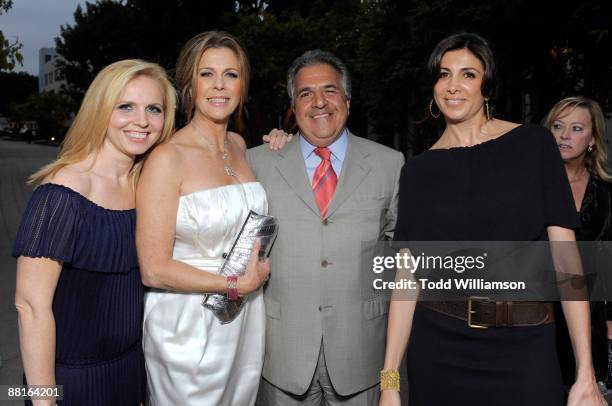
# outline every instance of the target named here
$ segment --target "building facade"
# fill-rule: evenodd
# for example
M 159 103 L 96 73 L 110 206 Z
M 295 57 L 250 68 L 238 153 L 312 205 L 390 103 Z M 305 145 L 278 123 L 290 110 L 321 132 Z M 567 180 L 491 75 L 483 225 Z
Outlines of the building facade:
M 62 85 L 67 83 L 61 77 L 60 72 L 56 65 L 57 59 L 58 57 L 55 48 L 41 48 L 39 51 L 39 73 L 38 77 L 39 87 L 39 92 L 48 91 L 59 91 Z

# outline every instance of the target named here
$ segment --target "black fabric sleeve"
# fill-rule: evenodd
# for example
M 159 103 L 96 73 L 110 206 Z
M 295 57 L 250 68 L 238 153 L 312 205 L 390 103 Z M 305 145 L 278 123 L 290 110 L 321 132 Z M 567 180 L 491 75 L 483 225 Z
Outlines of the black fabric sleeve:
M 543 205 L 545 226 L 549 226 L 553 225 L 571 229 L 576 229 L 580 227 L 580 222 L 563 162 L 553 135 L 546 129 L 539 127 L 533 127 L 539 130 L 535 135 L 540 143 L 540 152 L 541 178 L 544 200 Z

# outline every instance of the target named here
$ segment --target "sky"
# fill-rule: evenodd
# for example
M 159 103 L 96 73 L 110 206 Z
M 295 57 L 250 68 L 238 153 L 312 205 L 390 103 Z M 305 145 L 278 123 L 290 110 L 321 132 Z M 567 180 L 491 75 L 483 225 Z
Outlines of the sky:
M 60 25 L 68 23 L 73 25 L 74 21 L 73 15 L 78 3 L 83 5 L 87 2 L 83 0 L 13 0 L 13 6 L 7 12 L 3 12 L 0 16 L 0 27 L 6 39 L 13 43 L 16 38 L 23 44 L 21 51 L 24 59 L 23 66 L 17 66 L 15 71 L 23 71 L 38 76 L 38 52 L 41 47 L 55 47 L 54 38 L 60 36 Z

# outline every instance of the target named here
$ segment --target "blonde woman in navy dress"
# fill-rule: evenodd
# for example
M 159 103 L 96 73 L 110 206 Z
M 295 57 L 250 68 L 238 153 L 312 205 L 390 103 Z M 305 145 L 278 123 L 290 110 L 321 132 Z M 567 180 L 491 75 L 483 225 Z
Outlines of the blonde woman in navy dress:
M 18 257 L 17 268 L 16 304 L 19 320 L 20 347 L 27 383 L 31 385 L 63 385 L 63 400 L 56 403 L 68 406 L 137 406 L 144 402 L 146 380 L 141 342 L 141 325 L 144 293 L 140 278 L 135 247 L 135 185 L 146 153 L 153 146 L 167 139 L 173 131 L 176 95 L 162 68 L 155 64 L 137 60 L 124 60 L 109 65 L 98 74 L 88 90 L 56 160 L 31 176 L 30 181 L 37 186 L 26 209 L 12 253 Z M 52 400 L 35 400 L 34 405 L 53 405 Z
M 255 400 L 263 362 L 265 316 L 261 286 L 269 272 L 269 262 L 258 262 L 255 249 L 245 273 L 233 282 L 217 272 L 250 210 L 267 214 L 267 200 L 262 186 L 257 182 L 245 158 L 246 142 L 237 134 L 227 130 L 232 114 L 238 118 L 247 96 L 249 75 L 248 59 L 237 40 L 227 33 L 213 31 L 197 35 L 185 45 L 178 59 L 176 84 L 181 96 L 188 124 L 177 132 L 169 142 L 156 148 L 146 162 L 137 190 L 137 244 L 144 285 L 152 287 L 145 295 L 143 341 L 151 405 L 211 406 L 252 405 Z M 236 319 L 226 324 L 221 324 L 211 311 L 201 306 L 203 295 L 210 292 L 246 296 L 244 307 Z

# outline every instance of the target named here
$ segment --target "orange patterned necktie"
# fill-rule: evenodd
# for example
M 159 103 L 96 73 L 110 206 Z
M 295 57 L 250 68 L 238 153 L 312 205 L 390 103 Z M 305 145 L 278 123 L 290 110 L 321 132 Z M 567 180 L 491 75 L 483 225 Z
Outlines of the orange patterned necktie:
M 315 172 L 313 177 L 312 186 L 316 201 L 321 213 L 322 218 L 325 218 L 337 184 L 337 176 L 334 171 L 330 160 L 331 156 L 330 150 L 326 147 L 317 147 L 314 152 L 322 159 Z

